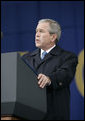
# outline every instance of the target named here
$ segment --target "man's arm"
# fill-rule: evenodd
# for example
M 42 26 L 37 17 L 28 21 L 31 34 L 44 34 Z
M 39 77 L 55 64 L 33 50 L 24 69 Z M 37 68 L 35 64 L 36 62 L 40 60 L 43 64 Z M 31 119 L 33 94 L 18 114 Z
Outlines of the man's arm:
M 64 59 L 64 63 L 58 68 L 56 68 L 56 71 L 46 76 L 48 76 L 52 81 L 51 80 L 51 85 L 50 86 L 55 89 L 57 89 L 65 87 L 69 85 L 74 77 L 76 71 L 76 67 L 78 63 L 78 59 L 76 55 L 72 54 L 73 55 L 66 56 L 68 57 Z
M 38 76 L 38 81 L 39 79 L 38 83 L 41 88 L 43 88 L 47 85 L 50 84 L 49 87 L 51 87 L 55 89 L 58 89 L 69 85 L 71 82 L 75 74 L 76 68 L 78 62 L 78 58 L 73 54 L 66 57 L 68 58 L 65 58 L 64 63 L 58 68 L 56 68 L 56 71 L 48 75 L 40 74 Z

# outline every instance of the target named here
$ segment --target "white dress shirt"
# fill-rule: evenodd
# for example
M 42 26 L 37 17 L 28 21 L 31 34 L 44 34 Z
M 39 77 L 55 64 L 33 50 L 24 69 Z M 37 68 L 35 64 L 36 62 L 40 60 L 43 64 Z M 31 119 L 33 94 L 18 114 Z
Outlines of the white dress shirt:
M 57 45 L 54 45 L 54 46 L 47 50 L 45 51 L 48 53 Z M 40 58 L 42 55 L 42 54 L 44 51 L 42 48 L 41 51 Z

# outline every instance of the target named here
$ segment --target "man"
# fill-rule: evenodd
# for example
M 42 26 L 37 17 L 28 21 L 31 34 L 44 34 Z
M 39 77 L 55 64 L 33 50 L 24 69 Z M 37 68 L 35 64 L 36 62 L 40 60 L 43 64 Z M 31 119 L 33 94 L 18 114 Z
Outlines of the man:
M 36 30 L 35 40 L 35 44 L 38 49 L 37 49 L 33 52 L 25 55 L 23 56 L 24 60 L 28 63 L 35 69 L 38 74 L 38 84 L 40 88 L 42 88 L 46 87 L 47 99 L 47 114 L 44 120 L 69 120 L 70 118 L 70 91 L 69 86 L 74 76 L 76 70 L 77 62 L 78 64 L 76 55 L 70 52 L 64 50 L 57 45 L 59 44 L 57 44 L 60 38 L 61 34 L 61 28 L 59 24 L 55 21 L 50 19 L 43 19 L 38 22 L 38 24 Z M 45 58 L 43 54 L 43 52 L 45 54 Z

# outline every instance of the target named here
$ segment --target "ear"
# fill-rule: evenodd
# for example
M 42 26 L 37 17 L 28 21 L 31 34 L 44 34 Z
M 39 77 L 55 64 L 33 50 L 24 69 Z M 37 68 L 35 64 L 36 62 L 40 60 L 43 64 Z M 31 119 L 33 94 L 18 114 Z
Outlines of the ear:
M 52 37 L 51 41 L 54 42 L 56 40 L 57 36 L 57 34 L 53 34 L 51 35 Z

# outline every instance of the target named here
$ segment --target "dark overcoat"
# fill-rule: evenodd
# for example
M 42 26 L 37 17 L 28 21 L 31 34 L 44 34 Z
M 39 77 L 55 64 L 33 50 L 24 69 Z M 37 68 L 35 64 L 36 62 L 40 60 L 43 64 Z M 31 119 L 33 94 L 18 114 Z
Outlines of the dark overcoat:
M 50 51 L 45 57 L 42 61 L 40 58 L 40 49 L 37 49 L 33 52 L 25 54 L 22 58 L 26 61 L 25 62 L 30 64 L 32 68 L 36 69 L 35 70 L 38 74 L 40 73 L 45 74 L 45 75 L 50 77 L 51 81 L 51 85 L 47 86 L 46 85 L 47 101 L 47 114 L 44 120 L 69 120 L 70 118 L 70 84 L 74 77 L 78 60 L 77 56 L 73 53 L 65 50 L 61 48 L 58 45 Z

